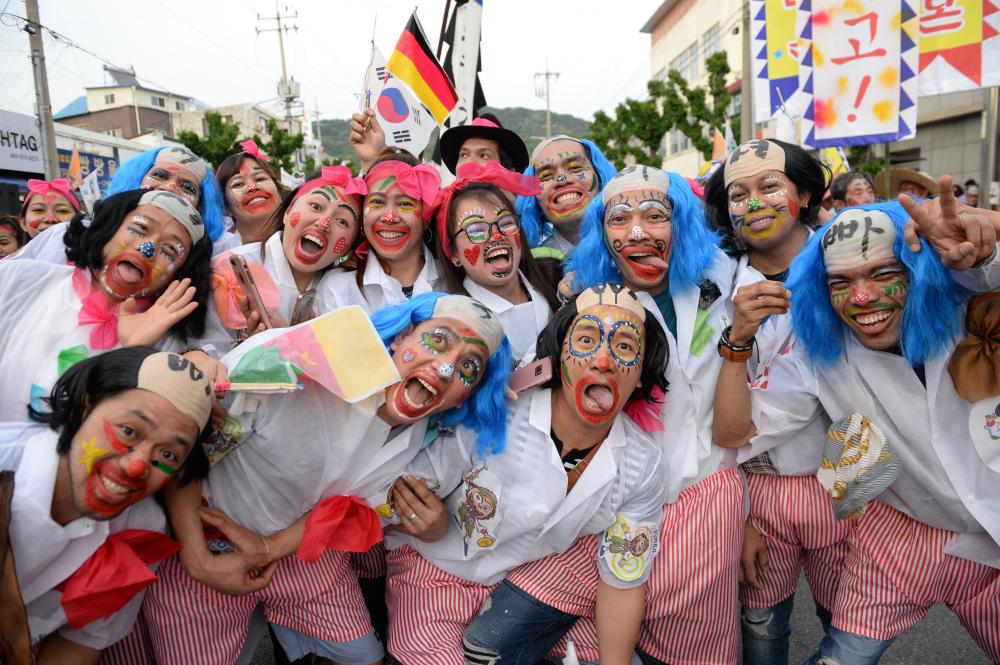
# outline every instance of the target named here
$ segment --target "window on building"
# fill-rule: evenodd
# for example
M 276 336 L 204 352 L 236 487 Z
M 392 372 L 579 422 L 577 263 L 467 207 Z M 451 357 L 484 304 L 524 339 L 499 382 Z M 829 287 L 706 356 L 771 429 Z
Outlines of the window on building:
M 691 139 L 681 131 L 675 128 L 670 131 L 669 138 L 669 155 L 676 155 L 689 149 L 692 147 Z
M 183 102 L 177 101 L 176 100 L 175 105 L 177 111 L 185 111 L 185 106 Z
M 731 95 L 730 105 L 727 112 L 730 117 L 735 116 L 740 114 L 742 109 L 742 102 L 741 91 L 737 91 Z
M 107 104 L 113 104 L 115 101 L 115 96 L 112 92 L 111 94 L 105 94 L 104 97 L 104 103 Z
M 670 67 L 675 70 L 689 83 L 695 83 L 699 75 L 698 42 L 696 41 L 687 48 L 677 57 L 670 63 Z
M 123 130 L 120 128 L 114 128 L 108 129 L 102 131 L 103 134 L 115 137 L 119 137 L 119 138 L 123 137 Z
M 668 72 L 667 68 L 662 68 L 655 74 L 654 79 L 666 82 L 668 78 Z
M 228 124 L 233 124 L 233 116 L 231 115 L 223 115 L 222 118 L 223 122 L 227 123 Z
M 262 116 L 258 118 L 258 131 L 262 134 L 266 135 L 268 132 L 268 119 Z
M 158 107 L 165 108 L 165 100 L 163 97 L 155 96 L 151 96 L 151 105 Z
M 703 34 L 702 41 L 702 51 L 703 59 L 707 60 L 709 56 L 721 50 L 721 32 L 719 24 L 714 24 L 708 31 Z

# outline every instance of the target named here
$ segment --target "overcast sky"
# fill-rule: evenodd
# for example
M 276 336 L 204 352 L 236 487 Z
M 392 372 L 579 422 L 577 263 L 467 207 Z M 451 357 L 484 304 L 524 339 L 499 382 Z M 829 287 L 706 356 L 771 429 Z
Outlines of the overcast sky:
M 211 106 L 272 100 L 281 71 L 276 32 L 256 34 L 255 27 L 274 27 L 274 22 L 257 21 L 257 15 L 274 16 L 275 4 L 266 0 L 103 0 L 39 0 L 41 23 L 118 66 L 133 65 L 139 77 L 165 89 L 197 98 Z M 626 96 L 642 96 L 649 73 L 649 36 L 638 31 L 660 3 L 656 0 L 550 2 L 543 0 L 484 0 L 482 82 L 490 105 L 544 108 L 544 100 L 536 97 L 533 75 L 546 67 L 561 74 L 552 91 L 552 109 L 590 119 L 597 109 L 609 111 Z M 373 25 L 377 15 L 376 44 L 388 56 L 415 5 L 407 0 L 299 0 L 281 4 L 282 13 L 299 13 L 290 23 L 299 27 L 285 36 L 287 72 L 298 81 L 310 112 L 317 104 L 322 118 L 345 118 L 357 108 Z M 33 114 L 34 94 L 26 33 L 18 30 L 10 16 L 0 16 L 0 109 Z M 83 87 L 106 84 L 102 61 L 46 35 L 45 45 L 51 98 L 56 111 L 83 93 Z M 429 40 L 436 47 L 445 0 L 420 0 L 417 11 Z M 24 16 L 24 0 L 0 0 L 8 13 Z

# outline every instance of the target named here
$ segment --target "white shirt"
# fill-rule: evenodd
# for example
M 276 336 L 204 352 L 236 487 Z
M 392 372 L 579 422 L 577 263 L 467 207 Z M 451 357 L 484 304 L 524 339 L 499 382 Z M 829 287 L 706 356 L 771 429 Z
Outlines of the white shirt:
M 234 431 L 238 432 L 239 446 L 213 465 L 204 492 L 213 505 L 250 529 L 268 535 L 287 527 L 325 498 L 340 495 L 369 496 L 395 479 L 420 449 L 426 429 L 425 419 L 391 436 L 390 426 L 376 415 L 384 400 L 383 392 L 355 404 L 347 403 L 312 381 L 304 381 L 302 389 L 285 394 L 242 396 L 230 406 L 229 415 L 235 422 Z M 231 371 L 242 356 L 282 331 L 269 331 L 256 335 L 222 359 Z
M 64 237 L 69 226 L 69 222 L 52 225 L 33 238 L 9 258 L 14 259 L 31 259 L 51 263 L 63 265 L 67 263 L 67 257 L 65 251 Z
M 859 411 L 882 430 L 893 451 L 899 456 L 901 472 L 895 482 L 878 499 L 927 525 L 961 534 L 946 547 L 946 551 L 1000 569 L 1000 473 L 990 470 L 978 455 L 969 430 L 969 417 L 972 406 L 957 395 L 946 365 L 956 343 L 925 364 L 926 390 L 902 356 L 867 349 L 851 335 L 846 345 L 846 354 L 833 368 L 813 370 L 801 347 L 795 344 L 789 354 L 777 357 L 771 366 L 772 381 L 766 390 L 752 392 L 752 412 L 758 433 L 755 439 L 774 439 L 764 445 L 778 444 L 797 437 L 803 426 L 823 410 L 834 422 Z
M 633 534 L 641 529 L 650 534 L 653 545 L 644 557 L 629 562 L 634 566 L 632 579 L 622 579 L 609 568 L 616 555 L 599 547 L 598 559 L 602 578 L 616 587 L 640 586 L 652 570 L 665 494 L 662 454 L 658 446 L 625 415 L 617 416 L 606 439 L 567 495 L 567 474 L 551 437 L 551 390 L 537 389 L 510 405 L 507 444 L 503 452 L 483 458 L 476 456 L 476 433 L 460 426 L 453 437 L 442 437 L 416 457 L 406 472 L 425 479 L 444 499 L 453 520 L 444 538 L 429 544 L 400 533 L 387 533 L 386 546 L 391 549 L 407 542 L 438 567 L 465 579 L 488 585 L 500 582 L 513 567 L 568 549 L 578 537 L 600 533 L 615 525 L 617 515 L 628 522 Z M 497 498 L 494 515 L 473 520 L 467 499 L 468 491 L 483 487 Z M 606 532 L 601 544 L 610 545 L 610 535 Z
M 538 335 L 548 322 L 552 315 L 550 307 L 544 296 L 533 287 L 519 270 L 518 277 L 528 293 L 530 301 L 515 306 L 502 297 L 477 284 L 467 276 L 462 283 L 468 294 L 496 314 L 512 348 L 515 366 L 531 362 L 535 356 L 535 349 Z
M 721 332 L 729 323 L 734 264 L 722 251 L 717 249 L 715 261 L 705 278 L 720 294 L 710 303 L 701 303 L 701 289 L 697 284 L 672 297 L 677 323 L 677 338 L 671 334 L 653 297 L 645 291 L 638 294 L 640 302 L 656 316 L 668 339 L 670 355 L 666 375 L 669 385 L 665 403 L 660 413 L 665 431 L 649 433 L 663 448 L 666 466 L 671 471 L 668 488 L 668 502 L 675 501 L 680 492 L 718 471 L 735 466 L 736 451 L 726 450 L 714 444 L 712 437 L 712 424 L 715 387 L 722 361 L 716 347 Z
M 60 602 L 62 593 L 54 588 L 78 570 L 111 534 L 130 529 L 166 531 L 165 515 L 151 497 L 130 506 L 120 515 L 110 520 L 96 520 L 83 516 L 63 526 L 51 519 L 52 500 L 59 460 L 56 450 L 58 434 L 44 425 L 23 423 L 2 423 L 0 427 L 0 469 L 15 471 L 15 483 L 12 504 L 10 536 L 20 590 L 27 614 L 32 643 L 57 630 L 64 638 L 94 649 L 106 648 L 129 633 L 137 617 L 143 596 L 141 591 L 116 613 L 78 629 L 70 629 Z
M 368 315 L 384 307 L 403 303 L 408 300 L 399 282 L 384 271 L 374 252 L 371 250 L 367 258 L 361 289 L 357 285 L 357 277 L 354 271 L 341 271 L 328 281 L 323 283 L 317 293 L 327 311 L 349 305 L 360 305 Z M 414 283 L 411 296 L 439 290 L 443 285 L 443 281 L 439 276 L 434 258 L 428 248 L 421 244 L 425 263 Z
M 567 255 L 575 248 L 575 244 L 563 236 L 558 229 L 558 227 L 555 227 L 553 234 L 540 243 L 541 247 L 549 248 L 558 250 Z

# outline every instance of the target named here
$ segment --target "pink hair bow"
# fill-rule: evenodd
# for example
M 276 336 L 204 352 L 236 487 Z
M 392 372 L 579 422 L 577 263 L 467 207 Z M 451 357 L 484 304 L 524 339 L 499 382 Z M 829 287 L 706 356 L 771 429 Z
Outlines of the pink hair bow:
M 80 206 L 75 196 L 72 194 L 69 180 L 65 178 L 58 178 L 51 181 L 47 181 L 35 179 L 29 179 L 27 183 L 27 188 L 29 193 L 25 200 L 25 202 L 35 194 L 42 195 L 52 192 L 64 197 L 73 206 L 75 210 L 80 211 Z
M 452 253 L 449 238 L 447 217 L 449 208 L 454 196 L 471 183 L 479 182 L 490 183 L 503 190 L 525 196 L 534 196 L 541 191 L 537 178 L 510 171 L 497 162 L 491 161 L 484 166 L 475 162 L 468 162 L 459 167 L 458 178 L 439 192 L 435 202 L 437 231 L 446 258 L 450 260 Z
M 363 178 L 353 176 L 349 168 L 341 165 L 322 167 L 321 176 L 305 183 L 300 187 L 295 197 L 296 199 L 318 187 L 327 186 L 333 186 L 344 190 L 347 195 L 354 195 L 363 198 L 368 192 L 367 184 Z
M 211 285 L 218 315 L 224 326 L 229 329 L 236 330 L 246 328 L 247 324 L 239 303 L 245 294 L 237 279 L 229 260 L 233 252 L 226 252 L 213 259 L 212 266 Z M 280 297 L 278 289 L 270 275 L 262 265 L 248 261 L 248 268 L 256 284 L 265 308 L 276 308 L 280 306 Z
M 245 153 L 263 161 L 271 161 L 271 157 L 262 151 L 260 149 L 254 140 L 246 140 L 239 144 L 243 151 Z
M 649 397 L 643 400 L 631 400 L 624 409 L 625 413 L 645 432 L 664 431 L 660 414 L 666 398 L 664 391 L 657 386 L 654 386 Z
M 429 221 L 433 213 L 434 206 L 440 187 L 441 178 L 436 168 L 429 164 L 422 163 L 412 167 L 405 163 L 393 160 L 378 163 L 367 175 L 365 179 L 366 183 L 374 183 L 388 176 L 395 176 L 400 189 L 408 196 L 422 202 L 422 216 L 425 222 Z

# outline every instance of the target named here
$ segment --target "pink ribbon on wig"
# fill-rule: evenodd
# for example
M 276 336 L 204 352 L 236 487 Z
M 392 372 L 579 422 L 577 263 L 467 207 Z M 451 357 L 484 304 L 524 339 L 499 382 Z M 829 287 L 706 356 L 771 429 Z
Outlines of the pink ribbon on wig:
M 219 318 L 225 327 L 232 330 L 238 330 L 248 327 L 239 303 L 245 294 L 237 279 L 229 260 L 233 252 L 226 252 L 217 256 L 212 262 L 211 286 Z M 262 265 L 249 261 L 247 265 L 261 296 L 266 310 L 280 307 L 280 297 L 278 289 L 270 275 Z
M 35 179 L 28 179 L 27 184 L 28 194 L 25 200 L 25 205 L 29 199 L 36 194 L 41 195 L 49 193 L 55 193 L 65 198 L 74 208 L 78 213 L 80 210 L 80 206 L 75 196 L 72 194 L 69 180 L 65 178 L 58 178 L 51 181 L 47 181 Z
M 256 158 L 263 161 L 271 161 L 271 157 L 262 151 L 260 149 L 254 140 L 246 140 L 239 144 L 243 152 Z
M 645 432 L 664 431 L 660 414 L 666 398 L 664 391 L 657 386 L 654 386 L 648 399 L 630 401 L 624 408 L 625 413 Z
M 439 192 L 441 179 L 438 170 L 430 164 L 422 163 L 412 167 L 405 163 L 393 160 L 389 160 L 378 164 L 365 176 L 365 183 L 373 184 L 388 176 L 395 176 L 397 183 L 404 194 L 422 202 L 422 217 L 425 223 L 429 222 L 433 214 L 434 204 Z
M 304 183 L 298 190 L 293 200 L 298 198 L 317 188 L 325 186 L 332 186 L 343 190 L 348 195 L 363 197 L 369 192 L 365 180 L 360 177 L 354 177 L 348 167 L 337 165 L 339 166 L 323 166 L 320 177 Z
M 119 344 L 118 329 L 119 311 L 122 303 L 110 307 L 102 292 L 93 290 L 89 271 L 75 268 L 72 278 L 72 283 L 74 290 L 81 301 L 82 305 L 78 315 L 78 322 L 79 326 L 90 325 L 94 326 L 89 333 L 89 345 L 92 350 L 104 350 L 113 348 Z M 136 310 L 140 312 L 147 310 L 152 303 L 152 299 L 146 298 L 138 298 Z
M 449 207 L 455 195 L 471 183 L 480 182 L 492 184 L 503 190 L 525 196 L 536 196 L 541 190 L 537 178 L 510 171 L 494 160 L 484 166 L 475 162 L 467 162 L 459 167 L 458 178 L 439 192 L 434 205 L 436 212 L 436 224 L 441 246 L 446 258 L 450 260 L 452 255 L 447 216 Z

